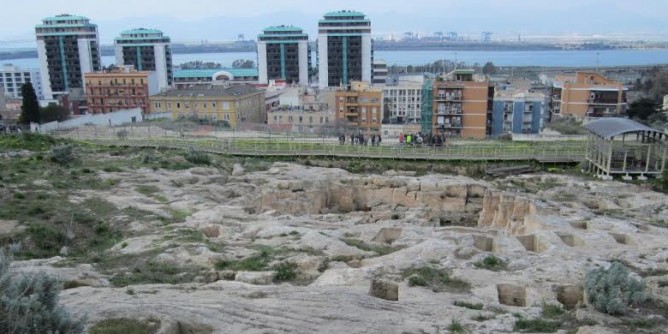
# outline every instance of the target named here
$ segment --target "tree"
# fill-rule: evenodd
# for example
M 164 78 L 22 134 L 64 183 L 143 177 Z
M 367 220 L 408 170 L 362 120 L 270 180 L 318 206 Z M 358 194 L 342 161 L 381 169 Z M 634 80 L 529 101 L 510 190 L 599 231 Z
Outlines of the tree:
M 232 67 L 235 68 L 255 68 L 255 62 L 251 60 L 240 59 L 236 59 L 232 64 Z
M 58 306 L 58 295 L 61 289 L 60 283 L 55 279 L 43 273 L 37 274 L 24 274 L 11 272 L 11 257 L 0 250 L 0 332 L 11 334 L 27 333 L 31 334 L 44 333 L 62 334 L 77 333 L 82 333 L 84 322 L 80 320 L 73 320 L 63 307 Z
M 58 105 L 54 103 L 50 103 L 47 107 L 41 109 L 40 113 L 42 122 L 46 123 L 50 122 L 57 121 L 61 122 L 66 120 L 69 118 L 70 112 L 66 107 Z
M 498 71 L 498 70 L 495 65 L 491 62 L 487 62 L 483 67 L 482 72 L 486 75 L 493 75 L 497 73 Z
M 34 88 L 30 82 L 26 82 L 21 86 L 22 102 L 22 111 L 19 119 L 20 123 L 28 125 L 31 123 L 40 123 L 40 109 L 36 94 Z
M 645 83 L 645 88 L 650 97 L 656 100 L 662 100 L 663 96 L 668 95 L 668 70 L 659 70 L 661 71 L 656 71 L 652 74 L 650 79 Z
M 627 111 L 627 114 L 630 118 L 645 121 L 647 121 L 651 115 L 659 112 L 659 104 L 654 100 L 650 98 L 641 98 L 631 103 Z

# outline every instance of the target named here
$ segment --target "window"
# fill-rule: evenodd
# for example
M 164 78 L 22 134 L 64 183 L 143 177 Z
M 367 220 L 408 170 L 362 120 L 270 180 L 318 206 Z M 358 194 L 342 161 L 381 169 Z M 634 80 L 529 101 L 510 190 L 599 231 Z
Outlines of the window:
M 212 104 L 212 108 L 216 109 L 214 108 L 216 108 L 216 104 L 214 101 Z
M 180 103 L 177 103 L 176 105 L 177 109 L 178 109 L 182 108 L 180 107 Z

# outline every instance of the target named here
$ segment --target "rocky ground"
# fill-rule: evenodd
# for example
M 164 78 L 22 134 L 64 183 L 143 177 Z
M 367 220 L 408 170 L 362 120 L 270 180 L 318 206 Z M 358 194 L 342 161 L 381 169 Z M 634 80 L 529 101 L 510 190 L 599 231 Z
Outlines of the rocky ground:
M 618 261 L 626 264 L 645 281 L 654 298 L 668 302 L 668 222 L 668 197 L 638 186 L 562 175 L 536 174 L 484 181 L 461 176 L 431 174 L 418 177 L 412 172 L 386 172 L 382 175 L 352 174 L 341 169 L 312 167 L 280 162 L 252 172 L 244 163 L 226 167 L 202 166 L 179 169 L 145 167 L 94 169 L 89 172 L 106 186 L 67 191 L 66 201 L 74 207 L 103 201 L 109 227 L 119 231 L 94 256 L 74 257 L 71 249 L 59 247 L 60 256 L 14 262 L 14 267 L 25 272 L 46 271 L 66 282 L 60 300 L 76 316 L 87 316 L 89 325 L 106 318 L 148 319 L 159 323 L 160 333 L 313 333 L 444 333 L 461 329 L 473 333 L 514 332 L 517 320 L 540 318 L 561 323 L 561 332 L 596 333 L 663 332 L 667 309 L 639 310 L 634 317 L 650 317 L 655 324 L 646 328 L 598 313 L 583 303 L 582 287 L 586 271 Z M 0 234 L 21 233 L 26 226 L 15 220 L 4 220 Z M 569 311 L 550 318 L 545 314 L 546 305 L 558 305 Z M 56 191 L 48 179 L 32 181 L 45 192 Z M 369 294 L 372 281 L 381 282 L 386 289 Z M 102 164 L 113 157 L 102 154 L 96 158 Z

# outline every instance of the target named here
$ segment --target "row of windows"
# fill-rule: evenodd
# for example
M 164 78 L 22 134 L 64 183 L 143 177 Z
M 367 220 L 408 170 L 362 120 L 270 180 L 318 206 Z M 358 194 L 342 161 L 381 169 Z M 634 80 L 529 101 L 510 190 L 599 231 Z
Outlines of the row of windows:
M 283 115 L 275 115 L 273 118 L 274 122 L 280 123 L 283 119 Z M 329 123 L 329 117 L 322 117 L 321 115 L 320 120 L 319 124 L 320 123 Z M 293 123 L 296 117 L 292 116 L 286 116 L 289 123 Z M 304 116 L 298 116 L 298 123 L 304 123 Z M 313 121 L 314 117 L 309 115 L 308 120 L 309 124 L 313 124 Z
M 198 103 L 193 103 L 192 106 L 193 109 L 200 109 L 198 108 L 207 109 L 210 105 L 214 110 L 218 104 L 215 102 L 204 102 L 200 104 Z M 177 102 L 173 105 L 178 109 L 181 109 L 182 105 L 185 108 L 191 108 L 190 102 L 185 102 L 182 104 L 181 102 Z M 230 109 L 230 103 L 226 101 L 222 103 L 222 110 L 226 111 Z M 164 103 L 160 102 L 155 102 L 153 106 L 157 109 L 161 109 Z M 171 110 L 172 106 L 172 102 L 166 102 L 166 108 Z
M 135 85 L 138 81 L 139 85 L 144 85 L 144 80 L 145 79 L 141 78 L 137 81 L 133 78 L 129 81 L 124 78 L 120 81 L 116 78 L 112 79 L 114 80 L 109 79 L 104 81 L 104 85 L 108 85 L 112 86 L 117 85 L 126 85 L 129 83 L 128 82 L 132 85 Z M 103 85 L 103 81 L 98 79 L 97 83 L 98 87 Z M 92 81 L 88 80 L 86 85 L 93 85 Z

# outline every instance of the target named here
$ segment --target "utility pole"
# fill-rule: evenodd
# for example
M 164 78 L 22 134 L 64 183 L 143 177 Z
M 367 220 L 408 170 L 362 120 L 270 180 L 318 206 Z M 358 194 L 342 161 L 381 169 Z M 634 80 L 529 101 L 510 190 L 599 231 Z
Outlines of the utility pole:
M 596 52 L 596 67 L 595 72 L 597 72 L 598 74 L 599 69 L 600 53 L 601 52 Z

